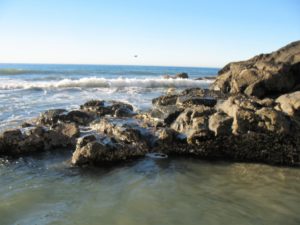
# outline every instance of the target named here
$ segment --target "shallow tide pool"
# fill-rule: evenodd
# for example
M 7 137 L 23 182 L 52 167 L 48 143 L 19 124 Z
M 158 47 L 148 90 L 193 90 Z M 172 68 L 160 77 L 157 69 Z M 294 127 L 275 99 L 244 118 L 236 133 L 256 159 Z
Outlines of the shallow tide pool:
M 125 163 L 109 168 L 81 168 L 73 167 L 69 164 L 70 152 L 63 151 L 51 153 L 42 153 L 33 157 L 23 157 L 17 160 L 0 160 L 0 225 L 13 224 L 31 225 L 54 224 L 99 224 L 108 225 L 117 224 L 121 225 L 186 224 L 206 224 L 300 224 L 300 169 L 268 166 L 267 165 L 223 162 L 211 162 L 194 159 L 178 158 L 156 159 L 146 157 L 135 161 Z

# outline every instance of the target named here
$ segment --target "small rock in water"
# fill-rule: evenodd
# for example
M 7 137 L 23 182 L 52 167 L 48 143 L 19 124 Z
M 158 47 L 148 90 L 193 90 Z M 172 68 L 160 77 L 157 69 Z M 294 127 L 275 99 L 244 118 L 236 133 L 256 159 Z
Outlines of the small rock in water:
M 147 153 L 146 156 L 150 158 L 161 159 L 169 158 L 167 157 L 169 156 L 163 153 Z

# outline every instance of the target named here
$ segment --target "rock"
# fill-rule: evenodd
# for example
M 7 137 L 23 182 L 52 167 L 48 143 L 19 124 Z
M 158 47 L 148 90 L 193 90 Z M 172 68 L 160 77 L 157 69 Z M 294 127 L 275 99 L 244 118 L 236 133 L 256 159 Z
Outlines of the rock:
M 115 163 L 113 162 L 123 161 L 127 159 L 143 156 L 148 152 L 148 149 L 141 146 L 136 146 L 129 144 L 127 144 L 121 141 L 117 141 L 111 137 L 103 136 L 94 137 L 88 136 L 89 137 L 84 137 L 78 140 L 77 146 L 74 152 L 71 160 L 73 164 L 81 166 L 86 164 L 95 165 L 101 165 L 109 163 Z
M 217 101 L 215 98 L 207 97 L 199 97 L 185 96 L 181 96 L 177 98 L 176 104 L 183 107 L 190 107 L 200 105 L 202 105 L 210 107 L 214 107 L 216 105 Z
M 219 71 L 219 75 L 213 84 L 212 89 L 221 91 L 224 93 L 243 93 L 261 98 L 268 96 L 283 94 L 291 90 L 300 84 L 300 79 L 298 75 L 300 72 L 300 41 L 296 41 L 272 53 L 259 55 L 246 61 L 236 62 L 226 65 L 223 69 Z
M 197 146 L 201 145 L 205 142 L 209 141 L 209 140 L 213 139 L 213 132 L 207 129 L 203 129 L 201 130 L 197 130 L 193 132 L 189 135 L 187 139 L 187 143 L 191 145 L 197 145 Z
M 300 91 L 296 91 L 298 92 L 295 92 L 283 95 L 277 98 L 276 101 L 279 105 L 276 108 L 276 109 L 281 111 L 287 114 L 287 115 L 300 118 Z
M 185 89 L 185 90 L 181 92 L 180 96 L 200 97 L 204 98 L 215 99 L 222 100 L 220 99 L 225 99 L 229 96 L 228 95 L 223 93 L 219 91 L 212 90 L 199 88 L 188 88 L 190 89 Z
M 66 110 L 62 109 L 51 109 L 53 110 L 48 110 L 41 114 L 37 121 L 37 124 L 41 125 L 45 125 L 46 126 L 52 125 L 57 123 L 60 117 L 61 116 L 66 114 L 67 112 Z
M 67 124 L 59 123 L 50 129 L 40 126 L 35 126 L 12 130 L 3 132 L 0 136 L 0 155 L 8 155 L 15 156 L 30 153 L 59 148 L 70 147 L 75 146 L 76 139 L 79 135 L 79 129 L 77 125 L 73 124 Z
M 246 133 L 250 131 L 259 133 L 264 132 L 287 133 L 290 131 L 290 123 L 289 119 L 279 112 L 270 107 L 265 107 L 264 105 L 268 106 L 273 104 L 272 101 L 266 100 L 264 101 L 249 97 L 241 96 L 232 96 L 222 103 L 217 106 L 218 111 L 226 113 L 229 117 L 233 118 L 232 129 L 232 133 L 236 135 Z
M 265 107 L 257 111 L 254 113 L 260 117 L 260 121 L 258 122 L 258 126 L 264 129 L 264 130 L 276 133 L 282 133 L 289 134 L 291 125 L 291 121 L 281 112 L 279 112 L 271 108 L 270 108 Z
M 133 145 L 142 145 L 145 147 L 143 148 L 147 148 L 152 144 L 153 138 L 151 132 L 147 129 L 141 126 L 138 120 L 132 119 L 126 119 L 106 118 L 102 118 L 102 119 L 92 124 L 91 127 L 96 131 L 114 138 L 125 143 L 129 143 Z
M 194 131 L 199 131 L 208 130 L 208 120 L 210 115 L 214 113 L 214 109 L 212 108 L 201 105 L 196 107 L 190 108 L 185 109 L 177 118 L 171 125 L 171 128 L 178 132 L 186 134 L 188 136 L 196 132 Z
M 176 88 L 168 88 L 167 92 L 165 93 L 168 95 L 175 95 L 176 93 Z
M 178 116 L 183 110 L 183 109 L 178 107 L 174 105 L 171 105 L 167 106 L 161 106 L 153 108 L 150 112 L 150 117 L 157 120 L 161 122 L 162 125 L 170 125 Z
M 175 75 L 175 78 L 188 79 L 189 78 L 188 74 L 183 72 L 184 73 L 179 73 Z
M 188 74 L 183 72 L 184 73 L 179 73 L 173 76 L 171 75 L 164 75 L 163 78 L 166 79 L 179 79 L 177 78 L 182 79 L 188 79 L 189 78 Z
M 157 98 L 155 98 L 152 100 L 152 104 L 155 106 L 162 106 L 175 105 L 178 97 L 178 95 L 164 95 L 166 96 L 161 96 Z
M 217 112 L 216 113 L 209 117 L 209 129 L 215 133 L 215 136 L 224 135 L 231 135 L 232 133 L 232 128 L 233 118 L 228 116 L 225 113 Z
M 59 115 L 59 120 L 60 120 L 66 123 L 75 123 L 79 125 L 83 125 L 85 126 L 87 125 L 95 119 L 95 117 L 83 111 L 77 110 L 73 110 L 71 111 L 60 116 Z
M 20 129 L 16 129 L 12 130 L 8 130 L 3 132 L 0 136 L 0 154 L 3 155 L 8 155 L 16 149 L 18 148 L 18 146 L 19 142 L 23 140 L 23 135 Z
M 162 148 L 166 146 L 168 147 L 179 143 L 185 143 L 186 141 L 186 136 L 181 134 L 170 128 L 161 128 L 156 132 L 156 136 L 158 137 L 156 141 L 156 145 Z
M 193 80 L 215 80 L 216 78 L 216 76 L 206 76 L 202 77 L 196 78 Z
M 133 106 L 129 104 L 123 102 L 115 101 L 109 101 L 91 100 L 80 106 L 80 110 L 94 114 L 98 116 L 103 116 L 108 115 L 118 117 L 129 117 L 135 115 L 133 111 Z
M 136 115 L 138 115 L 132 111 L 133 110 L 127 107 L 119 107 L 121 108 L 117 108 L 115 111 L 113 116 L 116 117 L 132 117 Z
M 79 125 L 87 125 L 96 118 L 94 116 L 83 111 L 77 110 L 67 111 L 63 109 L 55 109 L 53 110 L 49 110 L 41 114 L 39 118 L 37 120 L 37 124 L 40 125 L 49 126 L 53 126 L 59 123 L 59 122 L 70 123 L 75 123 Z

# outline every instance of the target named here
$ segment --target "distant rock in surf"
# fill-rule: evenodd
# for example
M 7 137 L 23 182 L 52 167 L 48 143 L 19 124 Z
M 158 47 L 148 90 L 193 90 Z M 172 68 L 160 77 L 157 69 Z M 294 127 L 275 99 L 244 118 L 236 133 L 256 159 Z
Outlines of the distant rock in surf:
M 163 78 L 168 79 L 178 79 L 176 78 L 184 79 L 188 79 L 189 77 L 187 73 L 183 72 L 184 73 L 180 73 L 173 75 L 175 76 L 169 75 L 164 75 Z

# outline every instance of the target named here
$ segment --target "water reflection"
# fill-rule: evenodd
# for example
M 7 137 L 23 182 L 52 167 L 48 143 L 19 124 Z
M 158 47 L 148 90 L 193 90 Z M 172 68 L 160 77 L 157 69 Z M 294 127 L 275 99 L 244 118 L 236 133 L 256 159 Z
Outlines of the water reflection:
M 120 224 L 124 225 L 145 224 L 265 224 L 299 224 L 300 192 L 300 170 L 295 168 L 272 167 L 267 165 L 219 162 L 210 162 L 193 159 L 173 158 L 161 159 L 145 158 L 120 164 L 113 167 L 80 169 L 70 165 L 69 160 L 71 152 L 65 151 L 60 151 L 53 153 L 45 153 L 31 157 L 24 157 L 17 160 L 9 160 L 1 159 L 0 164 L 0 224 Z

